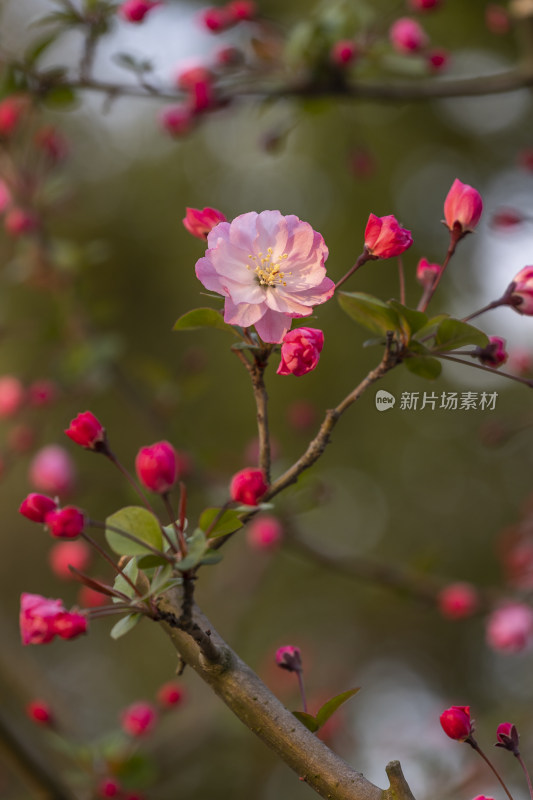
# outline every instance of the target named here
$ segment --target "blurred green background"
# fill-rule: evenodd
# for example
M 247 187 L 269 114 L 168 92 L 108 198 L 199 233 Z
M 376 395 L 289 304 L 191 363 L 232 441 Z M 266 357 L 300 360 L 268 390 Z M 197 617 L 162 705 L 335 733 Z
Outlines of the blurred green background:
M 479 189 L 486 209 L 479 231 L 461 244 L 433 308 L 464 315 L 500 294 L 518 269 L 530 262 L 531 229 L 505 235 L 489 229 L 490 214 L 501 204 L 531 210 L 533 175 L 516 166 L 519 151 L 532 146 L 533 115 L 529 92 L 477 99 L 385 104 L 344 100 L 241 102 L 211 115 L 187 138 L 173 143 L 157 127 L 158 100 L 121 100 L 108 104 L 97 94 L 86 95 L 73 112 L 45 112 L 71 141 L 71 156 L 61 172 L 67 196 L 48 224 L 63 245 L 61 254 L 73 291 L 59 297 L 24 280 L 24 250 L 5 238 L 0 245 L 3 265 L 0 371 L 26 380 L 51 376 L 64 386 L 59 402 L 37 413 L 41 444 L 60 443 L 70 451 L 79 474 L 72 500 L 99 519 L 136 499 L 108 463 L 70 444 L 61 433 L 73 416 L 89 407 L 105 424 L 114 449 L 130 467 L 139 447 L 165 437 L 193 457 L 194 468 L 189 484 L 191 519 L 208 504 L 222 500 L 232 473 L 250 463 L 246 451 L 255 435 L 254 406 L 247 378 L 222 332 L 171 333 L 175 319 L 190 308 L 210 304 L 193 272 L 204 246 L 181 226 L 186 207 L 216 206 L 228 216 L 271 208 L 298 215 L 322 233 L 330 250 L 327 274 L 338 280 L 360 253 L 368 213 L 393 214 L 413 232 L 414 246 L 405 256 L 408 302 L 415 305 L 420 294 L 414 275 L 419 257 L 442 262 L 448 235 L 441 223 L 443 199 L 456 176 Z M 416 797 L 461 798 L 498 791 L 470 753 L 444 738 L 437 719 L 450 704 L 470 704 L 478 721 L 479 740 L 489 748 L 497 722 L 510 719 L 520 725 L 524 757 L 533 755 L 531 654 L 500 655 L 486 648 L 482 618 L 452 623 L 417 600 L 337 575 L 285 546 L 272 555 L 251 550 L 242 534 L 231 541 L 219 566 L 202 571 L 197 600 L 222 634 L 290 707 L 298 707 L 295 680 L 273 666 L 273 653 L 282 643 L 301 646 L 312 705 L 355 684 L 363 688 L 342 714 L 331 744 L 372 781 L 385 786 L 384 765 L 399 757 Z M 435 385 L 398 368 L 379 385 L 399 398 L 402 392 L 498 391 L 495 411 L 394 410 L 378 413 L 372 388 L 340 422 L 325 456 L 305 479 L 276 502 L 276 513 L 291 518 L 303 534 L 351 553 L 505 591 L 497 546 L 503 529 L 516 522 L 532 488 L 531 400 L 526 387 L 466 368 L 446 368 Z M 2 513 L 0 697 L 4 711 L 31 746 L 52 759 L 46 736 L 23 717 L 24 704 L 37 695 L 49 701 L 76 741 L 96 738 L 115 726 L 120 709 L 137 698 L 150 699 L 177 668 L 174 650 L 158 627 L 145 623 L 120 642 L 109 641 L 110 621 L 96 621 L 85 639 L 22 649 L 16 621 L 22 590 L 76 602 L 77 586 L 59 583 L 47 566 L 50 538 L 17 514 L 18 504 L 28 491 L 28 456 L 18 458 L 1 478 L 0 499 Z M 158 766 L 158 780 L 145 794 L 155 800 L 306 798 L 312 792 L 281 764 L 186 670 L 187 703 L 166 720 L 145 746 Z M 380 359 L 379 349 L 361 347 L 367 336 L 332 302 L 316 309 L 316 324 L 325 331 L 325 346 L 318 370 L 300 379 L 275 376 L 275 358 L 266 380 L 271 402 L 271 430 L 280 451 L 273 470 L 277 475 L 303 451 L 323 412 L 349 392 Z M 435 43 L 452 51 L 448 74 L 465 75 L 502 69 L 517 57 L 513 35 L 497 37 L 486 30 L 484 1 L 450 2 L 422 20 Z M 193 26 L 197 7 L 169 2 L 168 17 L 132 31 L 122 25 L 104 45 L 98 73 L 122 77 L 108 59 L 117 49 L 148 53 L 167 79 L 181 60 L 215 46 Z M 49 7 L 40 0 L 3 0 L 2 47 L 9 55 L 19 54 L 35 34 L 28 23 Z M 530 346 L 533 322 L 504 309 L 480 320 L 487 333 L 505 335 L 510 350 Z M 396 264 L 371 261 L 345 288 L 398 297 Z M 260 1 L 261 12 L 287 26 L 310 17 L 309 3 Z M 290 408 L 300 399 L 311 403 L 318 416 L 308 432 L 297 432 L 290 423 Z M 28 797 L 7 761 L 0 763 L 0 789 L 9 797 Z M 75 62 L 79 40 L 72 34 L 50 54 L 51 63 Z M 65 333 L 65 319 L 76 315 L 84 306 L 91 328 Z M 504 753 L 495 757 L 523 797 L 524 789 Z M 356 153 L 368 154 L 374 167 L 363 177 L 352 164 Z M 503 431 L 523 427 L 494 446 L 485 433 L 495 425 Z M 402 3 L 381 2 L 384 21 L 404 13 Z M 264 147 L 282 134 L 278 147 Z

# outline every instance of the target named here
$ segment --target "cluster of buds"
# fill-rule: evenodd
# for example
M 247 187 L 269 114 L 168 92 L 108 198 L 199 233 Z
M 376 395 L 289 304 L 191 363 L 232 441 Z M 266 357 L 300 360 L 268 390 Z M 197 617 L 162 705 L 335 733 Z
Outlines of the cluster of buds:
M 257 8 L 254 0 L 232 0 L 223 6 L 210 7 L 200 12 L 199 21 L 203 28 L 211 33 L 220 33 L 229 29 L 241 22 L 250 22 L 257 18 Z
M 447 66 L 449 58 L 448 52 L 441 48 L 431 48 L 429 37 L 424 29 L 417 20 L 409 17 L 401 17 L 394 22 L 389 31 L 389 40 L 394 50 L 401 55 L 422 55 L 428 68 L 433 71 L 439 71 Z M 421 7 L 415 10 L 422 10 Z

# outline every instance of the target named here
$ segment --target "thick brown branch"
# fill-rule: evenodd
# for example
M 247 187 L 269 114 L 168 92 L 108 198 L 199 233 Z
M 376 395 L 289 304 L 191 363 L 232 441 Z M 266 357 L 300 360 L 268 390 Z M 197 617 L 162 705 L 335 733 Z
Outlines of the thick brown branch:
M 173 590 L 160 599 L 160 611 L 164 617 L 163 625 L 181 657 L 213 690 L 239 719 L 283 760 L 301 779 L 306 781 L 319 795 L 330 800 L 382 800 L 386 795 L 388 800 L 393 800 L 393 796 L 384 792 L 366 779 L 332 751 L 295 718 L 291 712 L 283 706 L 258 677 L 219 636 L 196 606 L 193 611 L 193 623 L 203 631 L 209 631 L 209 637 L 218 654 L 215 659 L 209 659 L 196 642 L 188 633 L 167 622 L 179 614 L 180 604 L 179 594 Z M 400 795 L 394 795 L 400 800 Z M 405 800 L 411 800 L 404 795 Z

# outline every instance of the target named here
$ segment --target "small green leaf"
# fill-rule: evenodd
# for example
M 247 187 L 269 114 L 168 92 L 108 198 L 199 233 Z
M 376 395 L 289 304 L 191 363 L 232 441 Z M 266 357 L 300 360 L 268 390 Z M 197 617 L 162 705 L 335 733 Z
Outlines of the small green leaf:
M 441 322 L 436 333 L 436 345 L 439 350 L 453 350 L 468 345 L 473 345 L 481 347 L 486 347 L 489 343 L 487 335 L 483 332 L 470 324 L 451 318 L 447 318 Z
M 36 42 L 31 44 L 25 53 L 24 58 L 25 63 L 30 66 L 35 64 L 41 56 L 57 39 L 57 32 L 53 33 L 41 38 Z
M 134 506 L 128 506 L 109 516 L 105 524 L 123 530 L 143 541 L 135 542 L 115 531 L 106 527 L 106 539 L 114 552 L 120 555 L 146 555 L 149 551 L 141 542 L 145 542 L 159 550 L 163 550 L 163 540 L 159 522 L 155 516 L 145 508 Z
M 214 328 L 226 331 L 237 337 L 238 334 L 234 327 L 224 322 L 223 318 L 220 312 L 211 308 L 199 308 L 190 311 L 180 317 L 173 326 L 173 331 L 190 331 L 205 328 Z
M 138 567 L 143 570 L 155 568 L 161 566 L 165 567 L 169 564 L 168 560 L 165 558 L 153 555 L 149 555 L 138 559 Z
M 138 613 L 133 613 L 127 615 L 119 620 L 113 627 L 109 635 L 115 640 L 121 637 L 130 631 L 140 620 L 142 615 Z
M 292 711 L 293 715 L 309 730 L 313 733 L 319 729 L 319 726 L 315 718 L 310 714 L 304 712 L 296 711 Z
M 434 380 L 440 376 L 442 369 L 442 365 L 438 359 L 424 356 L 407 357 L 403 362 L 409 371 L 423 378 L 430 380 Z
M 214 526 L 209 532 L 209 538 L 213 537 L 222 536 L 240 529 L 243 525 L 236 510 L 230 509 L 224 512 Z M 202 512 L 197 526 L 206 533 L 210 527 L 214 520 L 221 510 L 220 508 L 208 508 Z
M 389 300 L 388 305 L 398 313 L 402 327 L 405 332 L 409 341 L 412 335 L 427 324 L 428 318 L 425 313 L 407 307 L 395 300 Z
M 193 568 L 198 565 L 207 548 L 207 541 L 204 532 L 198 527 L 187 541 L 188 551 L 187 556 L 181 561 L 176 564 L 176 568 L 180 571 L 185 571 Z
M 384 346 L 386 343 L 386 339 L 381 336 L 379 337 L 375 337 L 368 339 L 364 341 L 362 346 L 365 348 L 379 345 Z
M 397 312 L 377 298 L 371 295 L 364 293 L 339 293 L 339 303 L 342 309 L 353 319 L 360 324 L 374 333 L 380 334 L 384 334 L 390 331 L 396 331 L 401 330 L 401 324 Z
M 205 555 L 204 555 L 199 563 L 202 565 L 213 565 L 219 563 L 222 559 L 223 555 L 219 551 L 207 550 Z
M 321 707 L 317 713 L 315 718 L 319 728 L 323 726 L 338 708 L 357 693 L 361 687 L 357 687 L 346 691 L 332 698 Z
M 70 108 L 77 103 L 77 96 L 74 90 L 67 86 L 57 85 L 47 91 L 43 98 L 43 101 L 46 106 L 52 109 L 59 109 Z
M 440 314 L 428 320 L 426 324 L 416 332 L 415 338 L 419 341 L 427 340 L 435 335 L 442 321 L 447 319 L 450 317 L 445 314 Z
M 121 592 L 130 598 L 137 597 L 137 594 L 128 581 L 124 578 L 122 574 L 117 574 L 115 578 L 113 588 Z M 138 575 L 138 566 L 135 558 L 131 558 L 123 568 L 122 566 L 122 571 L 135 585 Z M 122 599 L 114 597 L 114 602 L 122 602 Z

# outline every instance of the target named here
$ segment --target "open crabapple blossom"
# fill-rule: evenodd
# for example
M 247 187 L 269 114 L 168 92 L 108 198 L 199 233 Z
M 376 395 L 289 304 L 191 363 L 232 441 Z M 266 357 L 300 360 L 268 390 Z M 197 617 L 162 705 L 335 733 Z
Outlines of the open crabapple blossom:
M 277 375 L 289 375 L 302 376 L 315 369 L 318 364 L 324 341 L 324 334 L 320 329 L 300 327 L 287 332 L 283 339 L 281 349 L 281 361 L 277 371 Z
M 378 217 L 371 212 L 365 230 L 364 238 L 366 251 L 374 259 L 380 258 L 385 259 L 400 255 L 408 249 L 413 243 L 411 232 L 401 226 L 393 215 L 389 215 L 382 217 Z
M 483 209 L 483 204 L 481 196 L 478 191 L 471 186 L 467 184 L 462 183 L 459 179 L 455 179 L 448 193 L 444 203 L 444 210 L 445 222 L 451 232 L 457 231 L 462 235 L 473 231 L 477 226 L 480 220 Z
M 335 287 L 333 281 L 327 277 L 324 265 L 328 251 L 322 236 L 307 223 L 292 215 L 283 216 L 279 211 L 264 211 L 260 213 L 251 212 L 238 216 L 231 222 L 220 223 L 208 233 L 208 249 L 204 257 L 196 262 L 196 275 L 206 288 L 225 297 L 224 319 L 226 323 L 247 327 L 254 326 L 265 343 L 280 343 L 290 327 L 293 318 L 310 316 L 315 305 L 323 303 L 332 297 Z
M 69 612 L 65 609 L 61 600 L 50 599 L 35 594 L 23 593 L 21 597 L 20 618 L 20 629 L 23 644 L 45 644 L 51 642 L 57 636 L 64 639 L 74 638 L 87 631 L 87 617 L 75 611 Z

